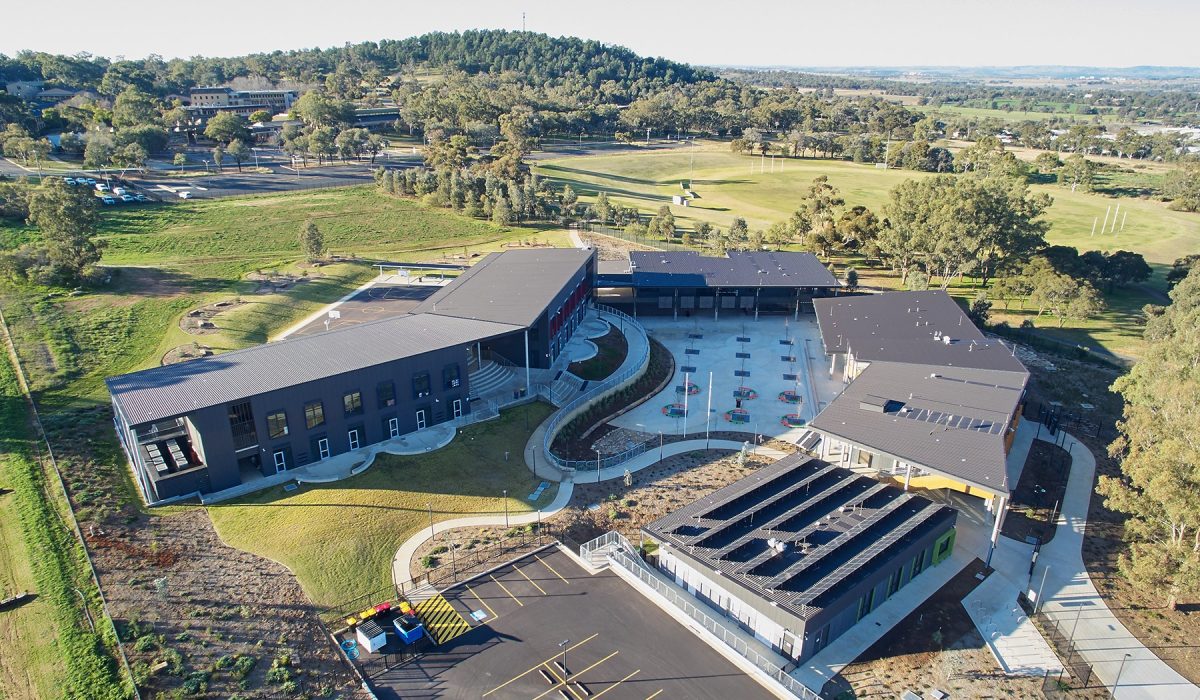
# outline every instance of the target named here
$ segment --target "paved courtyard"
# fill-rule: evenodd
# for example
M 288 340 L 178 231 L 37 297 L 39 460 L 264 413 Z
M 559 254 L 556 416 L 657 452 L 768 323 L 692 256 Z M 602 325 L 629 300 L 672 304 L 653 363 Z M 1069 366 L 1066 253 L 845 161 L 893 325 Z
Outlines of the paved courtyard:
M 777 437 L 804 431 L 783 424 L 784 415 L 795 413 L 807 423 L 843 388 L 840 380 L 831 379 L 814 316 L 802 314 L 798 321 L 782 316 L 762 316 L 758 321 L 745 317 L 718 320 L 691 318 L 652 317 L 639 319 L 653 338 L 662 343 L 675 357 L 676 377 L 661 393 L 613 422 L 616 426 L 651 433 L 683 434 L 686 420 L 664 414 L 665 405 L 684 402 L 681 389 L 686 374 L 688 381 L 697 385 L 698 392 L 687 396 L 686 432 L 703 431 L 708 407 L 709 378 L 712 374 L 712 413 L 708 415 L 710 430 L 739 430 Z M 727 414 L 739 408 L 735 392 L 741 386 L 753 391 L 740 402 L 747 415 L 745 423 L 733 423 Z M 793 404 L 779 399 L 783 392 L 795 392 L 801 403 Z
M 311 335 L 370 321 L 375 321 L 407 314 L 421 302 L 436 292 L 446 281 L 417 282 L 415 275 L 410 283 L 399 276 L 392 276 L 362 290 L 336 307 L 340 317 L 331 319 L 326 315 L 314 319 L 290 335 L 297 336 Z

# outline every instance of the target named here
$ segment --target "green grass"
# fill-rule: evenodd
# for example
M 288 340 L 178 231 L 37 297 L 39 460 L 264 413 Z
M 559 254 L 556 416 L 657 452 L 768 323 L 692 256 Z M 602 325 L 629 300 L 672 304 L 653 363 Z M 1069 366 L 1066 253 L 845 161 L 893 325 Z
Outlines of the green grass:
M 1099 115 L 1086 114 L 1070 111 L 1071 105 L 1058 103 L 1043 106 L 1051 106 L 1055 111 L 1036 111 L 1022 112 L 1018 105 L 1014 105 L 1013 111 L 989 108 L 952 105 L 932 106 L 913 105 L 910 109 L 926 113 L 936 114 L 944 118 L 959 117 L 969 117 L 979 119 L 991 118 L 1007 122 L 1036 121 L 1060 118 L 1069 121 L 1090 122 L 1098 116 L 1102 122 L 1116 122 L 1119 116 L 1114 113 L 1102 111 Z
M 540 481 L 527 469 L 522 454 L 531 431 L 552 411 L 549 406 L 538 403 L 505 411 L 500 418 L 463 429 L 448 447 L 422 456 L 379 455 L 374 465 L 358 476 L 332 484 L 307 486 L 288 494 L 280 488 L 208 508 L 221 539 L 234 546 L 285 564 L 294 572 L 308 596 L 318 605 L 330 606 L 391 585 L 391 561 L 402 542 L 429 524 L 429 506 L 436 521 L 475 514 L 498 514 L 504 511 L 503 489 L 507 489 L 509 513 L 525 512 L 552 502 L 557 490 L 551 487 L 535 504 L 525 499 Z
M 602 189 L 612 200 L 650 212 L 667 203 L 681 228 L 691 228 L 702 219 L 726 229 L 736 215 L 744 217 L 753 230 L 787 218 L 794 211 L 814 176 L 825 175 L 840 190 L 848 205 L 862 204 L 881 212 L 891 188 L 905 179 L 925 177 L 929 174 L 837 161 L 809 159 L 788 159 L 780 172 L 754 173 L 762 162 L 757 158 L 729 153 L 722 145 L 709 145 L 691 154 L 682 149 L 595 156 L 578 156 L 538 162 L 537 172 L 559 183 L 569 183 L 589 201 Z M 1049 193 L 1055 200 L 1046 217 L 1052 225 L 1047 238 L 1050 243 L 1075 246 L 1081 251 L 1126 249 L 1143 254 L 1156 272 L 1150 285 L 1160 292 L 1165 290 L 1164 272 L 1177 257 L 1200 250 L 1200 215 L 1178 212 L 1153 199 L 1109 196 L 1100 193 L 1074 192 L 1054 184 L 1034 185 L 1032 190 Z M 1108 296 L 1110 310 L 1097 319 L 1084 323 L 1069 323 L 1065 329 L 1047 329 L 1046 334 L 1124 355 L 1137 355 L 1141 346 L 1141 330 L 1135 321 L 1142 304 L 1161 302 L 1160 297 L 1137 291 L 1128 291 Z M 1147 179 L 1157 174 L 1136 171 L 1106 173 L 1104 185 L 1111 188 L 1146 186 Z M 1125 229 L 1114 234 L 1091 234 L 1093 219 L 1104 220 L 1106 209 L 1114 213 L 1119 202 Z M 688 207 L 670 205 L 670 196 L 681 192 L 680 184 L 693 170 L 692 187 L 701 197 Z M 1043 318 L 1038 326 L 1057 325 Z
M 32 451 L 32 434 L 13 367 L 5 351 L 0 362 L 0 483 L 13 492 L 0 497 L 0 534 L 6 546 L 0 556 L 0 582 L 15 588 L 29 588 L 39 596 L 34 602 L 16 610 L 0 613 L 0 632 L 4 633 L 4 659 L 0 664 L 0 681 L 8 692 L 28 697 L 123 698 L 126 694 L 106 645 L 112 642 L 110 628 L 100 613 L 81 550 L 52 494 L 56 491 Z M 100 634 L 93 633 L 85 624 L 77 590 L 83 590 Z

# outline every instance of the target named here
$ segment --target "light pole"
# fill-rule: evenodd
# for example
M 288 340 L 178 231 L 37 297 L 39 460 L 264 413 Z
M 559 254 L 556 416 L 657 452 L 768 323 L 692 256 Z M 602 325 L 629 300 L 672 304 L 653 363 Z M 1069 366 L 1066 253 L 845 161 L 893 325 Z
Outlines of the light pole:
M 434 536 L 434 530 L 433 517 L 431 503 L 427 501 L 427 507 L 429 515 L 430 526 L 431 534 L 431 540 Z
M 509 521 L 507 499 L 507 489 L 502 490 L 505 516 L 505 525 L 507 529 L 509 526 Z
M 659 461 L 661 462 L 663 459 L 663 453 L 664 443 L 663 432 L 660 428 L 659 432 L 660 440 L 660 452 Z
M 1122 673 L 1126 663 L 1131 657 L 1131 653 L 1126 653 L 1123 657 L 1113 688 L 1113 695 L 1115 698 L 1120 682 Z
M 599 484 L 600 482 L 601 460 L 601 453 L 599 449 L 596 449 L 596 483 Z
M 560 650 L 561 648 L 562 659 L 561 666 L 568 682 L 570 678 L 570 674 L 566 662 L 567 645 L 570 643 L 571 639 L 565 639 L 559 643 Z

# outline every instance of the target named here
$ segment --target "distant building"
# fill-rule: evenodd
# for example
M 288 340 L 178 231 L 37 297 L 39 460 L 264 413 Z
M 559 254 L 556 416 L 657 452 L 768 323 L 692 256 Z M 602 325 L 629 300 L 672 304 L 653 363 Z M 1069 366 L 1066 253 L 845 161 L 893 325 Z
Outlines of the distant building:
M 785 458 L 643 527 L 643 537 L 658 545 L 656 564 L 691 594 L 788 659 L 804 663 L 928 569 L 952 555 L 955 539 L 956 510 L 830 463 L 797 455 Z
M 42 89 L 44 81 L 40 80 L 34 80 L 30 81 L 14 81 L 5 83 L 5 89 L 8 94 L 26 100 L 34 98 Z
M 199 87 L 191 90 L 190 97 L 191 104 L 186 109 L 202 118 L 208 118 L 220 112 L 232 112 L 242 116 L 247 116 L 262 109 L 276 114 L 288 111 L 299 96 L 294 90 L 234 90 L 228 87 Z

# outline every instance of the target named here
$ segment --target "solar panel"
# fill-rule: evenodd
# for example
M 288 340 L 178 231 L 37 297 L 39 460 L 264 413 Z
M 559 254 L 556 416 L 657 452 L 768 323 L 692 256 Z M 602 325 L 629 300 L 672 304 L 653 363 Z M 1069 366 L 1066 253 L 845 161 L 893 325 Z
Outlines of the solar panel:
M 735 357 L 738 359 L 750 359 L 751 356 L 750 353 L 741 352 L 737 353 L 736 353 Z
M 784 373 L 782 376 L 785 381 L 797 381 L 797 374 L 790 374 Z

